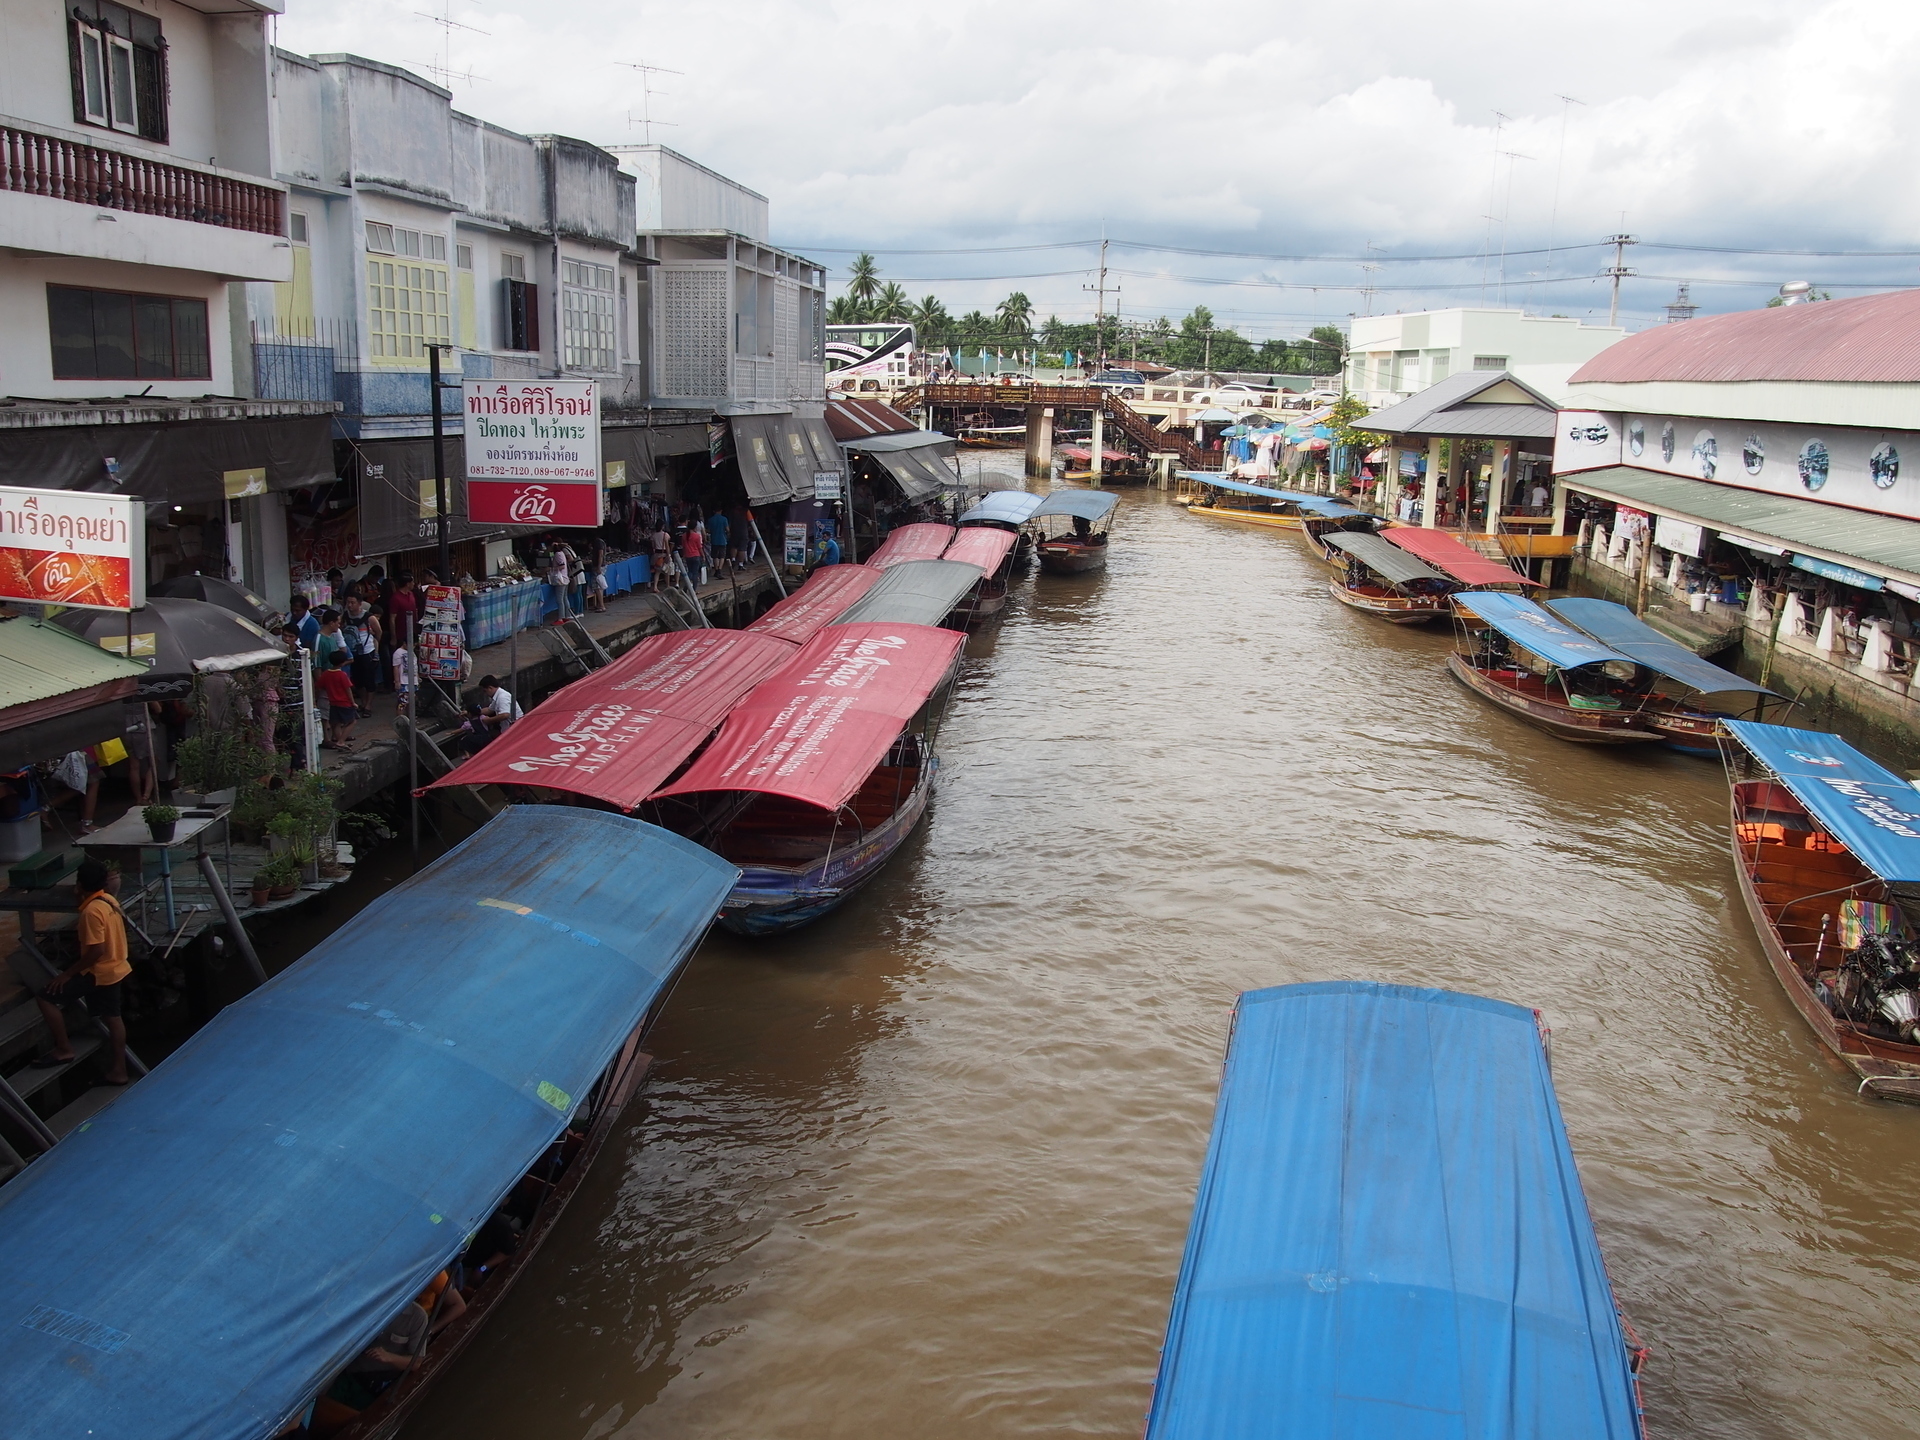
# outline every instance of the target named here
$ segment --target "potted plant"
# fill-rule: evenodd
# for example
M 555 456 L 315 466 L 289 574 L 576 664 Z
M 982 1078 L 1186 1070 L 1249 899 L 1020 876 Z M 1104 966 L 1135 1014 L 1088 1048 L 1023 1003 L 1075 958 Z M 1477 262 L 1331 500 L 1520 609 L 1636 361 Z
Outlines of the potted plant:
M 152 838 L 158 844 L 169 844 L 173 841 L 180 812 L 177 808 L 169 804 L 149 804 L 142 809 L 142 817 L 148 826 Z
M 269 900 L 287 899 L 299 889 L 302 862 L 291 851 L 272 856 L 262 867 L 257 878 L 267 882 L 269 889 Z
M 272 885 L 263 870 L 255 875 L 251 883 L 250 892 L 251 903 L 256 908 L 264 907 L 270 901 Z

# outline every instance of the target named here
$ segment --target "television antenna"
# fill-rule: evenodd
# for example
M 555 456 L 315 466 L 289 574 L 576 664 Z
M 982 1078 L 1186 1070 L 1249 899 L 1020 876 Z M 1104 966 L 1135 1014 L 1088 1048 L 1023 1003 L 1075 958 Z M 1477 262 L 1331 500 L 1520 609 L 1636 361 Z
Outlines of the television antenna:
M 451 89 L 451 82 L 458 81 L 469 86 L 486 78 L 474 74 L 470 68 L 458 71 L 451 68 L 451 40 L 453 31 L 458 30 L 477 35 L 490 36 L 490 32 L 452 18 L 451 11 L 452 0 L 441 0 L 440 14 L 420 10 L 413 12 L 421 18 L 425 18 L 442 29 L 443 35 L 440 61 L 426 61 L 423 66 L 444 85 Z
M 615 65 L 638 72 L 642 82 L 642 112 L 637 121 L 629 107 L 627 115 L 629 129 L 637 124 L 642 128 L 644 144 L 651 144 L 651 128 L 656 125 L 677 129 L 677 123 L 654 120 L 651 116 L 651 100 L 656 95 L 671 96 L 672 92 L 653 91 L 651 77 L 656 74 L 684 75 L 684 72 L 642 63 L 615 61 Z

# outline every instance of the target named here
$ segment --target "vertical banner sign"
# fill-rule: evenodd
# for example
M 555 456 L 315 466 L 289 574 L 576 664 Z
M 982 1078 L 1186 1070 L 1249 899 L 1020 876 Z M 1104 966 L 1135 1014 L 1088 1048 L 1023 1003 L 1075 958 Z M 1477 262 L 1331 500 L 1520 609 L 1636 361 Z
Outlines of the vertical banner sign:
M 805 566 L 808 561 L 808 526 L 803 523 L 786 523 L 784 541 L 784 561 L 787 566 Z
M 437 680 L 460 680 L 464 639 L 461 592 L 457 585 L 424 586 L 421 629 L 415 646 L 421 674 Z
M 140 608 L 146 601 L 145 502 L 136 498 L 70 491 L 0 488 L 0 600 L 122 611 Z
M 600 524 L 602 469 L 598 382 L 554 380 L 467 381 L 462 388 L 469 519 L 486 524 L 595 527 Z

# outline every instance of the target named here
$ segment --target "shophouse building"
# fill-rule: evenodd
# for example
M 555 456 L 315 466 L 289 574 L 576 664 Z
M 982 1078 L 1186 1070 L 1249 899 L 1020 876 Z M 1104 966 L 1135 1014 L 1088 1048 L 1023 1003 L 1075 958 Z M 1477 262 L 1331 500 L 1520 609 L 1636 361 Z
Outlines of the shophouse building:
M 1706 645 L 1737 646 L 1745 662 L 1806 701 L 1805 715 L 1850 714 L 1865 727 L 1891 726 L 1912 746 L 1914 619 L 1920 612 L 1920 390 L 1920 290 L 1702 318 L 1650 330 L 1614 345 L 1575 372 L 1557 422 L 1556 450 L 1558 530 L 1582 536 L 1577 582 L 1649 607 L 1649 616 Z
M 1344 380 L 1347 390 L 1376 410 L 1399 402 L 1433 384 L 1472 371 L 1495 377 L 1503 372 L 1533 390 L 1558 400 L 1574 370 L 1625 336 L 1620 327 L 1591 325 L 1568 317 L 1530 315 L 1519 309 L 1462 307 L 1415 313 L 1353 318 Z
M 0 484 L 110 491 L 146 498 L 151 581 L 198 572 L 232 577 L 268 594 L 285 591 L 285 495 L 330 475 L 332 394 L 262 398 L 234 362 L 233 333 L 245 321 L 245 285 L 286 281 L 295 273 L 285 185 L 275 178 L 268 25 L 281 0 L 12 0 L 0 14 L 0 338 Z

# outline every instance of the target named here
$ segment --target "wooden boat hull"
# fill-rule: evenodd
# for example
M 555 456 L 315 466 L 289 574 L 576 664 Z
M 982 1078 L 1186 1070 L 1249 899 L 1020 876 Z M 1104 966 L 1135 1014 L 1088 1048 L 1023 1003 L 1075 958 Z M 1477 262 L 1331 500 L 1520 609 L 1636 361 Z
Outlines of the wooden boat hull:
M 742 864 L 741 873 L 718 918 L 719 925 L 736 935 L 757 936 L 781 933 L 817 920 L 843 903 L 876 874 L 912 832 L 928 806 L 938 765 L 937 757 L 926 754 L 915 785 L 889 819 L 858 842 L 805 868 Z
M 1328 588 L 1335 599 L 1350 607 L 1397 625 L 1413 625 L 1424 624 L 1449 613 L 1448 602 L 1444 597 L 1432 600 L 1400 596 L 1378 597 L 1354 590 L 1338 581 L 1331 581 Z
M 991 578 L 981 582 L 975 591 L 961 601 L 943 622 L 944 628 L 978 629 L 998 619 L 1003 613 L 1009 597 L 1008 585 L 1005 581 Z
M 1252 511 L 1242 511 L 1190 504 L 1187 512 L 1192 515 L 1270 528 L 1298 530 L 1302 527 L 1298 515 L 1282 515 Z
M 1735 783 L 1730 799 L 1732 855 L 1742 898 L 1769 964 L 1791 1003 L 1815 1033 L 1860 1079 L 1859 1092 L 1920 1104 L 1920 1047 L 1901 1045 L 1865 1035 L 1833 1013 L 1820 1001 L 1759 888 L 1759 882 L 1743 850 L 1744 800 L 1742 787 L 1752 782 Z M 1836 907 L 1845 894 L 1824 897 Z M 1781 914 L 1793 907 L 1790 902 L 1777 908 Z
M 1677 708 L 1669 710 L 1658 710 L 1649 714 L 1649 722 L 1661 735 L 1666 748 L 1697 757 L 1718 759 L 1721 755 L 1721 739 L 1730 736 L 1722 721 L 1727 717 Z
M 1042 542 L 1037 550 L 1043 571 L 1055 574 L 1082 574 L 1104 569 L 1107 562 L 1107 547 L 1103 545 L 1082 545 L 1055 540 Z
M 1633 712 L 1605 711 L 1586 711 L 1520 693 L 1491 679 L 1456 653 L 1448 656 L 1447 666 L 1454 678 L 1499 708 L 1534 727 L 1575 743 L 1602 745 L 1648 744 L 1662 739 Z

